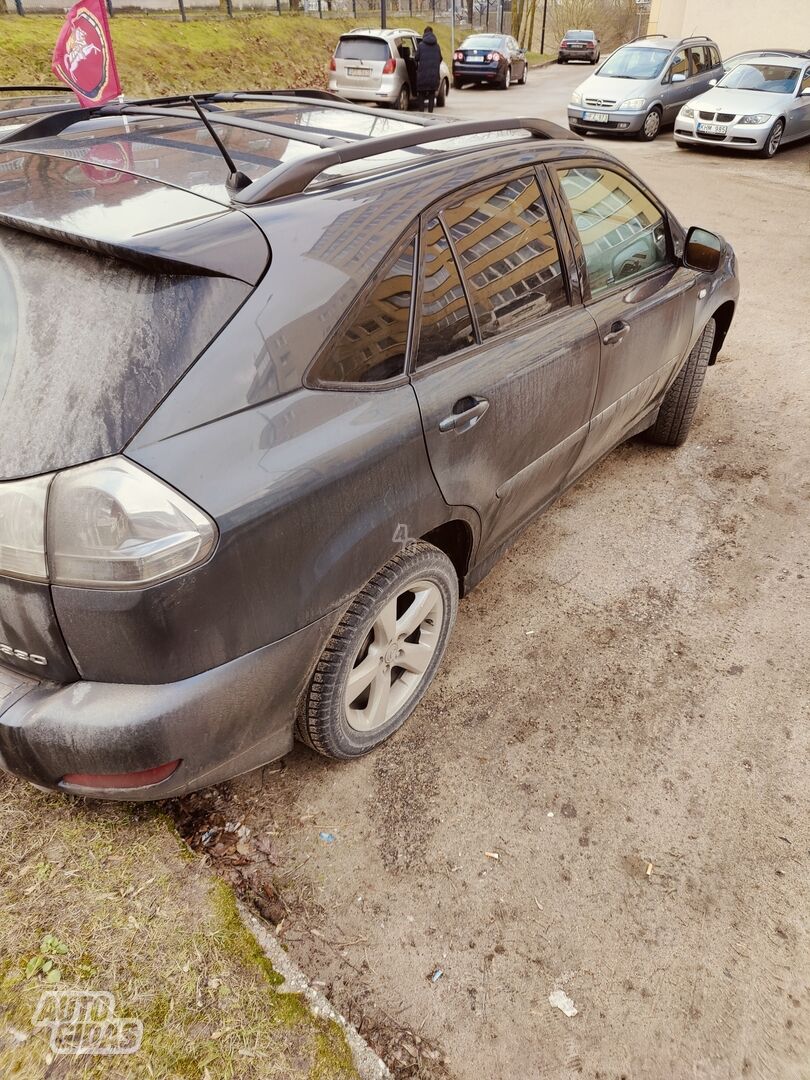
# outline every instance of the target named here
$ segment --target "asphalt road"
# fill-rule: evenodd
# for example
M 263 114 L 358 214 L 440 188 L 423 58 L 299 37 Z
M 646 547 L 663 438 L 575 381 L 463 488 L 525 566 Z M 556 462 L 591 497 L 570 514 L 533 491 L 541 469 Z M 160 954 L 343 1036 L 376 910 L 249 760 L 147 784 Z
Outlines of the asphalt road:
M 617 449 L 530 528 L 462 608 L 443 671 L 407 728 L 372 756 L 351 765 L 329 763 L 299 748 L 284 763 L 236 781 L 210 800 L 274 848 L 276 883 L 289 908 L 280 935 L 293 956 L 384 1051 L 402 1076 L 569 1080 L 725 1080 L 810 1078 L 808 613 L 810 464 L 808 460 L 810 147 L 789 148 L 772 161 L 678 150 L 667 133 L 655 143 L 603 142 L 638 171 L 683 222 L 721 231 L 738 249 L 743 291 L 739 312 L 717 366 L 709 372 L 693 435 L 675 452 L 634 442 Z M 591 69 L 572 66 L 533 71 L 526 88 L 453 92 L 449 110 L 460 116 L 538 115 L 562 121 L 569 92 Z M 569 1018 L 548 1002 L 555 987 L 569 994 L 579 1013 Z

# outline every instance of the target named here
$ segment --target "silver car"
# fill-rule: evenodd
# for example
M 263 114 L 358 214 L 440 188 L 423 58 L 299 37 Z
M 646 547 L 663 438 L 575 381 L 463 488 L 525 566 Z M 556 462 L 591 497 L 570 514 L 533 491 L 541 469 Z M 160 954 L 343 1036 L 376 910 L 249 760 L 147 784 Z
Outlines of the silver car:
M 663 125 L 673 123 L 682 104 L 708 89 L 712 78 L 719 79 L 723 73 L 719 50 L 715 43 L 705 36 L 678 39 L 656 34 L 630 42 L 613 52 L 593 74 L 573 92 L 568 109 L 569 128 L 578 133 L 609 131 L 620 134 L 632 134 L 644 140 L 654 140 Z
M 422 36 L 407 28 L 392 29 L 356 29 L 341 35 L 330 64 L 328 88 L 349 100 L 359 102 L 378 102 L 395 109 L 407 110 L 416 96 L 416 50 Z M 442 60 L 436 103 L 440 107 L 445 105 L 450 87 L 450 71 Z
M 792 58 L 774 54 L 746 61 L 734 67 L 711 89 L 681 109 L 676 120 L 674 136 L 677 146 L 708 145 L 753 151 L 764 157 L 772 158 L 781 144 L 810 136 L 810 58 Z

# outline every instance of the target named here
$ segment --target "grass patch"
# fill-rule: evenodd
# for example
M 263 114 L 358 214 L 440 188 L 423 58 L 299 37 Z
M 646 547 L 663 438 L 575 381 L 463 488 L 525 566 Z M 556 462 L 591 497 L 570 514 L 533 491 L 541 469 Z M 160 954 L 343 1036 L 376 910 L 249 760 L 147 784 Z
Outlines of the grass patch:
M 144 1041 L 138 1054 L 118 1057 L 59 1058 L 58 1076 L 88 1080 L 171 1080 L 304 1080 L 349 1080 L 356 1076 L 344 1036 L 338 1025 L 313 1017 L 300 996 L 279 991 L 280 978 L 240 920 L 232 891 L 200 865 L 181 856 L 176 835 L 167 830 L 164 816 L 150 809 L 79 801 L 43 793 L 0 773 L 0 1042 L 0 1076 L 22 1080 L 51 1073 L 48 1033 L 32 1030 L 31 1016 L 44 989 L 107 990 L 115 994 L 118 1015 L 144 1021 Z
M 302 15 L 248 15 L 233 19 L 195 19 L 185 24 L 163 16 L 117 15 L 111 25 L 119 72 L 127 95 L 149 96 L 193 90 L 308 86 L 325 87 L 327 66 L 339 35 L 357 25 L 354 19 L 323 19 Z M 53 83 L 50 67 L 51 54 L 62 22 L 61 17 L 35 16 L 24 18 L 0 15 L 0 81 L 1 85 Z M 446 25 L 435 28 L 446 59 L 450 57 L 450 30 Z M 397 24 L 422 31 L 425 19 L 397 18 Z

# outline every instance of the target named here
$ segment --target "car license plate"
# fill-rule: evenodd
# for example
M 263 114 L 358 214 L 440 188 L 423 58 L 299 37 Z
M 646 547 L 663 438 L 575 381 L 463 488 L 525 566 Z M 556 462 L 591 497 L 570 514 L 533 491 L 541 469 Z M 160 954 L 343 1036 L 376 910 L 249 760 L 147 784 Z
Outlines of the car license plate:
M 697 129 L 699 133 L 722 135 L 727 135 L 727 126 L 718 124 L 706 123 L 699 123 L 697 125 Z
M 607 123 L 609 120 L 609 113 L 597 112 L 585 112 L 583 115 L 583 119 L 588 122 L 599 123 Z
M 467 62 L 483 62 L 484 58 L 480 56 L 469 56 L 466 58 Z
M 364 77 L 370 75 L 371 73 L 370 69 L 356 68 L 351 68 L 351 67 L 347 69 L 347 75 L 354 77 Z

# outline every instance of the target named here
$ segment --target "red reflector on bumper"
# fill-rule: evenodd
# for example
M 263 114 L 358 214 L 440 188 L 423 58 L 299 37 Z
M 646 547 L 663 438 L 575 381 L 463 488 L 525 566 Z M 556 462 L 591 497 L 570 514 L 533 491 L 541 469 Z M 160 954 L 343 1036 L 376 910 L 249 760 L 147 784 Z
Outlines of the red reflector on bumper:
M 182 758 L 157 767 L 140 771 L 116 774 L 66 774 L 59 783 L 89 788 L 108 789 L 124 789 L 144 787 L 158 783 L 166 779 L 177 770 Z

